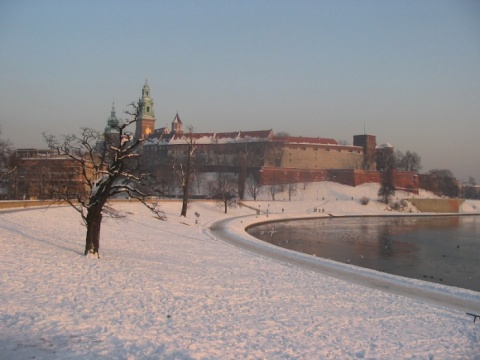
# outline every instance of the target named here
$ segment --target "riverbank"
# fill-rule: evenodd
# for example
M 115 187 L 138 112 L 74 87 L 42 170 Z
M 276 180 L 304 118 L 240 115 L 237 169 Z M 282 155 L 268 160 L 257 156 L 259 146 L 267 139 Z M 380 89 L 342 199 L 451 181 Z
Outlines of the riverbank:
M 364 358 L 444 358 L 455 359 L 476 358 L 480 327 L 461 309 L 431 302 L 357 284 L 348 277 L 343 279 L 233 246 L 215 234 L 215 221 L 240 216 L 238 226 L 245 226 L 246 216 L 255 220 L 255 212 L 245 207 L 230 209 L 227 215 L 213 202 L 195 202 L 190 205 L 187 218 L 179 218 L 181 202 L 166 202 L 161 204 L 169 219 L 165 222 L 159 221 L 138 204 L 123 203 L 114 205 L 128 216 L 123 221 L 106 220 L 102 227 L 101 260 L 82 256 L 85 231 L 76 212 L 69 208 L 53 208 L 22 212 L 0 213 L 0 240 L 3 248 L 0 254 L 1 285 L 0 300 L 0 357 L 11 359 L 49 359 L 53 358 L 86 359 L 111 358 L 136 359 L 308 359 L 331 358 L 353 359 Z M 389 213 L 381 204 L 358 205 L 351 197 L 360 198 L 362 193 L 352 194 L 352 188 L 327 184 L 314 190 L 314 198 L 288 202 L 251 202 L 254 206 L 269 209 L 267 218 L 318 214 L 314 208 L 334 213 Z M 452 292 L 461 293 L 461 289 L 452 288 Z

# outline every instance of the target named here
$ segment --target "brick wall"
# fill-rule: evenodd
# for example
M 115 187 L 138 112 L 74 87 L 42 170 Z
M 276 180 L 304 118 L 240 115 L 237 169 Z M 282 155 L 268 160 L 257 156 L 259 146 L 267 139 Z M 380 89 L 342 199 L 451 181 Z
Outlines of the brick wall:
M 309 169 L 287 168 L 263 167 L 260 171 L 260 184 L 263 185 L 295 183 L 305 182 L 330 181 L 351 186 L 357 186 L 366 183 L 381 183 L 385 173 L 377 171 L 368 171 L 356 169 L 346 169 L 342 170 L 332 169 L 325 169 L 313 170 Z M 409 172 L 393 171 L 393 178 L 394 186 L 399 190 L 403 190 L 412 192 L 418 194 L 418 176 L 413 172 Z
M 322 145 L 300 144 L 283 144 L 280 167 L 285 168 L 312 169 L 310 170 L 337 168 L 350 169 L 361 168 L 363 160 L 363 149 L 359 147 L 334 145 L 336 146 Z M 273 161 L 273 156 L 266 156 L 265 166 L 273 166 L 277 165 Z

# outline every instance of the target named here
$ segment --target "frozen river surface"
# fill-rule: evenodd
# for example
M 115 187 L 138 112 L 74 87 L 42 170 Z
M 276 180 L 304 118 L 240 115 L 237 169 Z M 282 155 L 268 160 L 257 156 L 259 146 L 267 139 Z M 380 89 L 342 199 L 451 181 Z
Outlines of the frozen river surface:
M 464 288 L 480 292 L 480 267 L 478 263 L 480 259 L 480 216 L 402 217 L 363 217 L 312 219 L 272 223 L 253 227 L 248 231 L 251 235 L 272 244 L 296 251 L 397 275 Z

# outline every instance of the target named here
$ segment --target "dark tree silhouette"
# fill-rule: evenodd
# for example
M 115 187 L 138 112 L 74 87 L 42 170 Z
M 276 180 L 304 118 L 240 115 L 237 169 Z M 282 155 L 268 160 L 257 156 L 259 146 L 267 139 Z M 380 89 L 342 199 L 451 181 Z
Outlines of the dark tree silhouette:
M 435 169 L 428 172 L 434 177 L 437 185 L 439 194 L 449 197 L 459 197 L 459 186 L 457 181 L 450 170 L 446 169 Z
M 220 206 L 224 207 L 224 211 L 226 214 L 229 207 L 235 207 L 237 203 L 237 191 L 238 193 L 237 184 L 238 184 L 234 176 L 229 174 L 225 172 L 218 172 L 217 186 L 214 197 L 218 202 Z
M 0 179 L 6 177 L 15 170 L 13 158 L 12 145 L 9 140 L 0 139 Z M 0 133 L 1 135 L 1 130 Z
M 260 186 L 260 181 L 258 172 L 254 173 L 252 173 L 247 179 L 246 184 L 247 192 L 253 199 L 255 202 L 262 189 L 261 184 Z
M 164 214 L 157 208 L 157 204 L 146 200 L 151 195 L 143 190 L 147 187 L 148 174 L 142 173 L 139 165 L 140 149 L 144 139 L 132 140 L 132 135 L 125 131 L 127 126 L 137 121 L 141 111 L 140 104 L 131 103 L 133 110 L 126 113 L 132 118 L 117 126 L 118 134 L 105 136 L 105 146 L 98 147 L 97 142 L 101 134 L 93 129 L 83 128 L 80 135 L 66 135 L 63 140 L 58 140 L 55 136 L 43 134 L 48 146 L 59 154 L 73 161 L 76 165 L 73 169 L 85 188 L 85 194 L 77 192 L 74 199 L 68 186 L 58 187 L 55 194 L 55 199 L 65 201 L 79 212 L 87 229 L 84 255 L 92 254 L 99 257 L 101 223 L 104 214 L 115 217 L 119 217 L 119 213 L 113 210 L 107 203 L 110 198 L 123 193 L 132 198 L 137 199 L 154 213 L 160 219 L 165 219 Z
M 173 165 L 173 170 L 177 176 L 178 180 L 183 192 L 182 207 L 180 216 L 186 217 L 187 213 L 188 203 L 189 199 L 190 183 L 192 181 L 192 177 L 194 173 L 194 163 L 196 146 L 195 143 L 195 139 L 193 133 L 193 128 L 189 126 L 188 132 L 185 136 L 185 140 L 186 146 L 183 158 L 178 157 Z
M 391 197 L 395 195 L 395 187 L 393 183 L 393 175 L 392 170 L 388 170 L 390 171 L 385 171 L 382 178 L 381 186 L 378 192 L 378 195 L 381 201 L 388 205 L 389 202 Z
M 468 181 L 463 187 L 463 196 L 467 199 L 478 199 L 480 196 L 476 182 L 475 178 L 471 177 L 470 175 Z
M 404 154 L 400 151 L 395 152 L 395 167 L 400 170 L 418 172 L 422 167 L 421 162 L 421 158 L 416 152 L 412 152 L 408 151 Z

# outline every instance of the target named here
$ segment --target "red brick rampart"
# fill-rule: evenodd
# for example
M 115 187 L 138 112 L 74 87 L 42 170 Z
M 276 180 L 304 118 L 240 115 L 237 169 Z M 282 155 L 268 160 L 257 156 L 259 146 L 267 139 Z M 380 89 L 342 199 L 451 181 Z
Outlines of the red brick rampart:
M 370 171 L 355 169 L 321 169 L 317 170 L 290 168 L 262 167 L 260 171 L 260 185 L 266 185 L 326 181 L 330 181 L 351 186 L 357 186 L 366 183 L 381 183 L 387 173 L 378 171 Z M 393 171 L 392 173 L 393 183 L 396 189 L 412 192 L 418 194 L 418 177 L 415 172 Z

